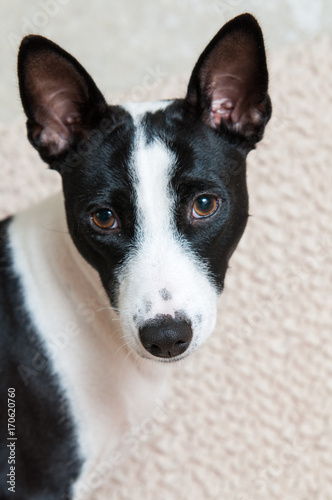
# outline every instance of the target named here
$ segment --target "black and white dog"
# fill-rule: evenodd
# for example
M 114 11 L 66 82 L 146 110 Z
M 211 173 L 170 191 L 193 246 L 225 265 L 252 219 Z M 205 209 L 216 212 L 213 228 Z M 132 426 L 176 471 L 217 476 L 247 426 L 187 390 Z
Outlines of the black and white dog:
M 94 498 L 93 474 L 112 457 L 126 431 L 149 414 L 162 393 L 167 370 L 161 364 L 183 359 L 202 345 L 212 332 L 215 324 L 217 299 L 222 290 L 229 260 L 245 228 L 248 215 L 248 198 L 246 184 L 246 156 L 260 139 L 271 113 L 265 52 L 261 28 L 251 15 L 245 13 L 226 24 L 202 53 L 193 71 L 185 98 L 152 103 L 109 106 L 89 75 L 73 57 L 47 39 L 34 35 L 24 38 L 19 51 L 18 70 L 21 99 L 27 118 L 28 137 L 44 161 L 61 173 L 64 191 L 0 224 L 1 432 L 0 499 L 46 500 Z

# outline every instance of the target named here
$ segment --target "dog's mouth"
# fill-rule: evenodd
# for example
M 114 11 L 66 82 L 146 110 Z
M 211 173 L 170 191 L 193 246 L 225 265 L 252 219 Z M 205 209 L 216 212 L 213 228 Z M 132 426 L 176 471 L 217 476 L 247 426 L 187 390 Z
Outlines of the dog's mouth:
M 150 355 L 150 356 L 143 353 L 141 351 L 139 352 L 136 351 L 136 354 L 141 358 L 145 360 L 148 360 L 153 362 L 167 364 L 179 362 L 189 357 L 192 351 L 190 350 L 191 351 L 187 351 L 183 354 L 177 356 L 171 357 L 162 357 L 154 356 Z

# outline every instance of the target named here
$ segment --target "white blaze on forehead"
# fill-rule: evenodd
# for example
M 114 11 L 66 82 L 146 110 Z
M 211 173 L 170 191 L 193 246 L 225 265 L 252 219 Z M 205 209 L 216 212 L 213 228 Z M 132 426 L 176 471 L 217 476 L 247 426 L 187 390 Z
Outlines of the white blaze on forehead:
M 173 215 L 172 211 L 173 201 L 169 189 L 170 177 L 175 160 L 174 156 L 170 150 L 158 140 L 154 140 L 147 145 L 143 131 L 139 131 L 137 141 L 137 148 L 134 160 L 134 165 L 136 181 L 136 200 L 138 212 L 138 225 L 143 238 L 153 237 L 157 242 L 160 237 L 165 237 L 165 233 L 171 230 Z
M 165 226 L 170 227 L 172 215 L 172 201 L 168 187 L 171 173 L 175 160 L 174 155 L 160 140 L 156 139 L 149 143 L 147 143 L 142 124 L 142 120 L 147 113 L 154 113 L 158 111 L 166 109 L 173 101 L 157 101 L 153 102 L 147 102 L 129 103 L 122 105 L 131 115 L 137 130 L 136 135 L 135 148 L 132 160 L 132 167 L 134 172 L 137 206 L 139 217 L 138 225 L 142 237 L 142 230 L 146 237 L 148 234 L 157 236 L 156 232 L 162 234 Z
M 136 126 L 138 126 L 140 121 L 144 114 L 148 112 L 153 113 L 157 111 L 162 110 L 168 107 L 174 101 L 170 100 L 165 100 L 163 101 L 141 102 L 123 104 L 122 107 L 131 114 L 132 117 Z

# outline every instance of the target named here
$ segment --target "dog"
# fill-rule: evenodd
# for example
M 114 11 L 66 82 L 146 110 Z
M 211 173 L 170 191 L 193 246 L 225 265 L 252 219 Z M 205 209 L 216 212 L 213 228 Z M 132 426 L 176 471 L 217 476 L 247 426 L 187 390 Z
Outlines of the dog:
M 246 157 L 260 139 L 271 114 L 271 103 L 268 93 L 268 73 L 262 32 L 255 18 L 244 13 L 225 24 L 199 57 L 190 78 L 186 95 L 183 99 L 109 106 L 92 79 L 76 59 L 48 39 L 30 34 L 21 43 L 18 59 L 18 73 L 20 94 L 27 121 L 28 138 L 43 160 L 61 174 L 63 190 L 29 209 L 0 223 L 1 407 L 9 409 L 0 413 L 5 445 L 1 449 L 0 499 L 48 500 L 94 498 L 93 473 L 119 449 L 128 430 L 152 412 L 156 401 L 162 397 L 169 370 L 165 367 L 191 354 L 207 340 L 215 326 L 217 300 L 222 291 L 229 260 L 243 233 L 248 219 L 248 196 L 246 184 Z M 112 480 L 104 473 L 105 484 Z

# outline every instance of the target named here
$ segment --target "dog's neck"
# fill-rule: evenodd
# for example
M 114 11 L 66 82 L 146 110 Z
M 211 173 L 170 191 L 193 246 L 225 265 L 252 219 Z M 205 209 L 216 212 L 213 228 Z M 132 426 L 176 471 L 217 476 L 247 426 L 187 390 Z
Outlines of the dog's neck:
M 127 347 L 118 317 L 111 307 L 96 271 L 80 256 L 69 235 L 66 223 L 63 195 L 59 193 L 15 217 L 10 227 L 10 239 L 15 271 L 21 276 L 24 300 L 54 365 L 54 371 L 59 374 L 61 384 L 75 406 L 72 412 L 86 439 L 81 445 L 82 455 L 96 456 L 104 449 L 107 441 L 107 449 L 115 448 L 127 429 L 143 420 L 152 409 L 156 401 L 162 396 L 164 383 L 169 369 L 158 363 L 139 359 Z M 113 424 L 111 430 L 109 424 L 110 418 Z M 96 424 L 91 426 L 91 419 Z

